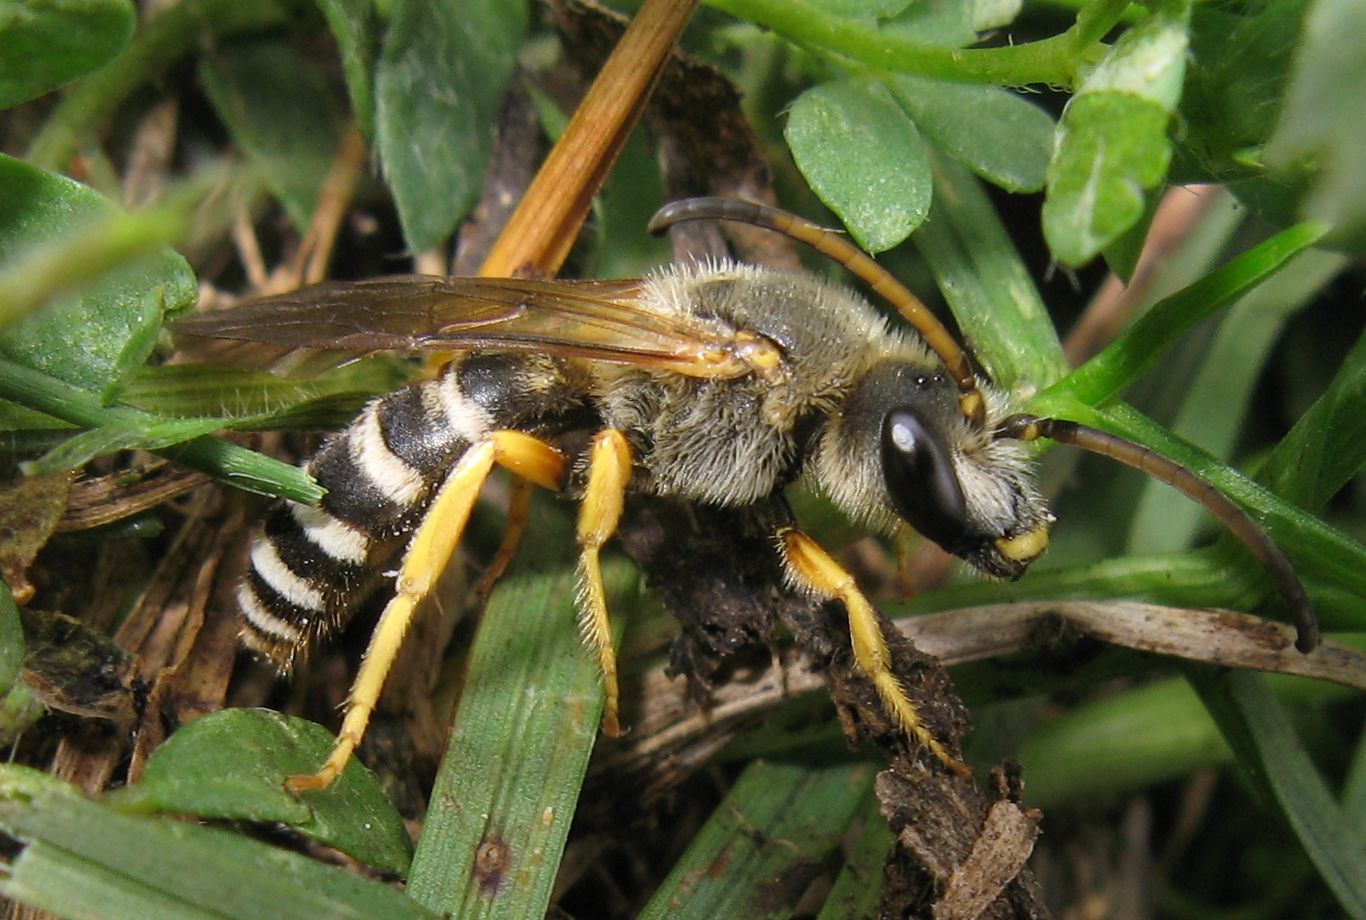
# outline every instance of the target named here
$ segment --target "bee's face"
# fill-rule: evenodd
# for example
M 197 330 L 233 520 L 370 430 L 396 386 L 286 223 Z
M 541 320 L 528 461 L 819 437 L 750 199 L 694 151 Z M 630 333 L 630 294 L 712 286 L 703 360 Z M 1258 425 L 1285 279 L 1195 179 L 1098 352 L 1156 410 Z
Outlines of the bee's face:
M 927 538 L 987 574 L 1015 579 L 1045 550 L 1052 517 L 1036 487 L 1032 469 L 1018 444 L 996 440 L 989 433 L 974 430 L 959 411 L 954 386 L 942 375 L 913 364 L 892 361 L 874 367 L 855 386 L 841 416 L 832 423 L 817 461 L 817 476 L 835 501 L 856 517 L 885 525 L 893 513 Z

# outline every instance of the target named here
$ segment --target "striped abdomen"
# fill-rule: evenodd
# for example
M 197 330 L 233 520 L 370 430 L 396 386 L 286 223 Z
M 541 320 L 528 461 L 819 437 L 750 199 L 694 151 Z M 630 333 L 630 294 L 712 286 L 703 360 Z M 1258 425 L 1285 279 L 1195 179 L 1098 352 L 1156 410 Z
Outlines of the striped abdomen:
M 403 388 L 369 403 L 352 425 L 328 439 L 306 468 L 328 492 L 317 508 L 288 501 L 277 503 L 252 547 L 249 571 L 238 589 L 238 603 L 245 618 L 241 641 L 285 671 L 314 642 L 340 628 L 420 520 L 437 488 L 467 448 L 490 432 L 510 428 L 538 430 L 566 427 L 582 404 L 582 387 L 575 387 L 560 363 L 547 358 L 473 354 L 452 365 L 437 379 Z

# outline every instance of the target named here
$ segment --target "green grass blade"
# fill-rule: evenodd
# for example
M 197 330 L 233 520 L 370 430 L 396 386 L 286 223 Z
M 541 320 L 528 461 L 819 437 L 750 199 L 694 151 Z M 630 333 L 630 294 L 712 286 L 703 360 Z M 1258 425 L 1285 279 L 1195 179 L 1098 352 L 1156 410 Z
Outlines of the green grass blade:
M 89 800 L 67 785 L 28 768 L 0 766 L 0 826 L 27 846 L 15 859 L 0 886 L 1 895 L 64 917 L 98 917 L 102 920 L 231 920 L 343 918 L 434 918 L 395 888 L 236 834 L 174 820 L 129 816 Z
M 881 893 L 881 881 L 884 863 L 895 839 L 879 809 L 878 800 L 870 788 L 862 808 L 864 815 L 864 826 L 849 851 L 845 863 L 823 904 L 817 920 L 842 920 L 853 917 L 877 917 Z
M 574 566 L 565 559 L 574 537 L 547 500 L 535 502 L 521 557 L 491 597 L 471 652 L 465 687 L 409 877 L 409 894 L 430 909 L 461 917 L 539 917 L 545 913 L 591 750 L 598 734 L 603 697 L 597 662 L 585 652 L 576 629 Z M 620 625 L 621 599 L 630 595 L 636 576 L 631 568 L 619 563 L 604 568 L 609 603 Z
M 1229 457 L 1252 406 L 1253 389 L 1287 321 L 1319 292 L 1347 263 L 1342 255 L 1310 250 L 1293 259 L 1280 273 L 1232 306 L 1205 352 L 1195 379 L 1185 387 L 1186 397 L 1170 428 L 1174 434 L 1217 456 Z M 1187 546 L 1206 520 L 1197 505 L 1155 481 L 1146 484 L 1129 537 L 1129 547 L 1151 552 L 1175 551 Z
M 642 913 L 644 920 L 739 917 L 755 920 L 790 917 L 796 902 L 860 810 L 876 770 L 869 764 L 846 764 L 815 768 L 798 765 L 757 761 L 748 766 Z
M 1024 383 L 1036 388 L 1048 385 L 1067 371 L 1055 328 L 1030 275 L 981 184 L 964 166 L 942 155 L 933 156 L 936 190 L 928 221 L 910 238 L 929 264 L 972 350 L 996 382 L 1005 388 Z
M 231 443 L 208 437 L 199 437 L 178 445 L 158 450 L 159 454 L 175 462 L 209 473 L 238 488 L 270 496 L 278 496 L 312 504 L 321 499 L 324 491 L 301 469 Z M 0 357 L 0 397 L 82 427 L 145 429 L 167 421 L 128 407 L 103 405 L 95 394 Z
M 1052 387 L 1048 395 L 1066 395 L 1092 405 L 1097 405 L 1112 399 L 1155 364 L 1173 342 L 1203 319 L 1244 295 L 1280 269 L 1292 258 L 1310 247 L 1325 234 L 1325 228 L 1320 224 L 1304 223 L 1289 228 L 1229 261 L 1222 267 L 1162 301 L 1099 354 Z M 1031 411 L 1048 412 L 1042 408 Z
M 1320 508 L 1366 465 L 1366 338 L 1365 334 L 1360 337 L 1323 395 L 1310 407 L 1273 452 L 1261 476 L 1277 494 L 1308 508 Z
M 1261 675 L 1243 671 L 1218 671 L 1188 666 L 1187 674 L 1232 747 L 1248 779 L 1279 808 L 1323 878 L 1349 916 L 1366 919 L 1366 844 L 1359 824 L 1353 824 L 1326 785 L 1293 728 L 1288 715 Z

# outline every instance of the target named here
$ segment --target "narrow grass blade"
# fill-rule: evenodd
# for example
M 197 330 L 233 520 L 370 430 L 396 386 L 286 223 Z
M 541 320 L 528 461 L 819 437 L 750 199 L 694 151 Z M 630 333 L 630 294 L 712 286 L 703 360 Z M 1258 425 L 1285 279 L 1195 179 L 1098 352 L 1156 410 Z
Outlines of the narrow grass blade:
M 1172 342 L 1202 320 L 1245 294 L 1279 270 L 1292 258 L 1310 247 L 1325 234 L 1325 227 L 1312 223 L 1304 223 L 1289 228 L 1234 258 L 1220 268 L 1180 291 L 1164 299 L 1102 352 L 1052 387 L 1051 393 L 1068 395 L 1093 406 L 1109 401 L 1155 364 Z
M 798 900 L 834 849 L 863 804 L 876 770 L 869 764 L 850 764 L 813 768 L 799 765 L 755 761 L 743 773 L 640 916 L 646 920 L 689 920 L 695 918 L 743 917 L 752 920 L 789 918 Z
M 1366 843 L 1360 829 L 1341 808 L 1298 737 L 1281 702 L 1276 698 L 1260 675 L 1239 671 L 1226 672 L 1188 666 L 1186 673 L 1232 747 L 1247 778 L 1279 808 L 1323 878 L 1349 916 L 1366 919 Z
M 231 443 L 208 437 L 198 437 L 184 443 L 156 451 L 168 459 L 211 474 L 236 487 L 266 495 L 284 497 L 311 504 L 322 498 L 323 490 L 301 469 Z M 0 357 L 0 398 L 4 398 L 79 426 L 93 428 L 123 426 L 144 429 L 166 420 L 128 407 L 103 405 L 95 394 Z
M 98 917 L 102 920 L 257 920 L 266 916 L 277 920 L 386 917 L 395 920 L 419 920 L 436 917 L 389 886 L 243 836 L 175 820 L 129 816 L 89 800 L 70 787 L 39 772 L 15 766 L 0 767 L 0 827 L 26 845 L 0 881 L 0 895 L 64 917 Z
M 535 502 L 519 562 L 494 592 L 474 644 L 447 755 L 439 773 L 409 879 L 409 894 L 430 909 L 461 917 L 540 917 L 545 913 L 591 750 L 598 734 L 603 695 L 597 663 L 584 650 L 575 625 L 576 577 L 566 552 L 574 545 L 570 528 L 547 500 Z M 619 625 L 622 601 L 634 585 L 635 572 L 623 564 L 604 567 L 608 599 Z
M 1067 366 L 1050 316 L 1026 268 L 979 181 L 960 164 L 942 155 L 933 155 L 936 190 L 928 221 L 910 238 L 930 266 L 972 350 L 998 384 L 1009 388 L 1021 382 L 1035 388 L 1046 386 L 1066 372 Z
M 846 858 L 845 863 L 823 904 L 817 920 L 842 920 L 853 917 L 877 917 L 881 893 L 883 865 L 895 839 L 879 811 L 877 799 L 870 788 L 862 806 L 864 825 Z

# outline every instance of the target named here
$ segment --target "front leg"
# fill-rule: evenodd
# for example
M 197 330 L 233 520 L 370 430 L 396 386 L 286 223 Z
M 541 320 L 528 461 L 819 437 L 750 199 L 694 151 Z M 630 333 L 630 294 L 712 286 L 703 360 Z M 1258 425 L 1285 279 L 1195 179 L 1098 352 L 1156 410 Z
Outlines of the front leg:
M 810 537 L 793 527 L 782 527 L 776 533 L 787 576 L 796 587 L 820 598 L 839 600 L 846 608 L 855 663 L 873 685 L 885 709 L 906 732 L 955 773 L 967 776 L 969 768 L 949 753 L 924 724 L 916 708 L 890 666 L 891 656 L 873 607 L 859 589 L 852 575 Z

